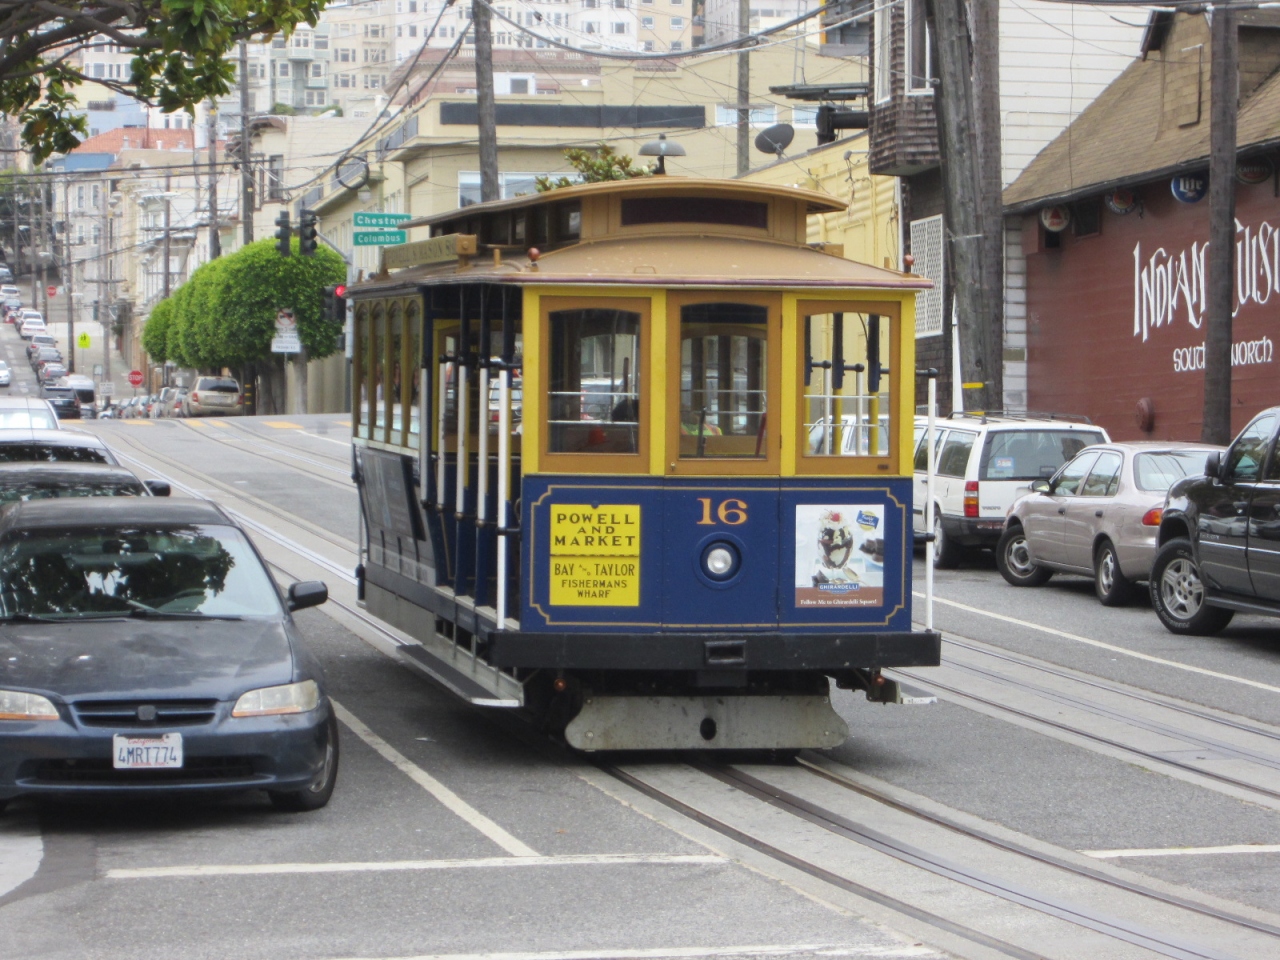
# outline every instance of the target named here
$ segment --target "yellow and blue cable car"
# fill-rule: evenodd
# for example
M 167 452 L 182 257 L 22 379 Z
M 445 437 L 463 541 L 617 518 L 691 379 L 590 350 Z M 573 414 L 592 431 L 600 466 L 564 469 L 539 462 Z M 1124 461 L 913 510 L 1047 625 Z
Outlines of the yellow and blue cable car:
M 360 584 L 367 609 L 417 640 L 401 649 L 406 661 L 475 704 L 526 708 L 580 749 L 792 749 L 834 746 L 848 734 L 830 703 L 829 682 L 890 702 L 898 693 L 881 669 L 938 664 L 940 636 L 912 628 L 911 568 L 915 297 L 928 280 L 832 255 L 807 243 L 807 216 L 844 209 L 826 194 L 748 182 L 656 177 L 582 185 L 471 206 L 407 224 L 430 228 L 431 238 L 384 250 L 381 273 L 354 286 L 353 433 L 363 521 Z

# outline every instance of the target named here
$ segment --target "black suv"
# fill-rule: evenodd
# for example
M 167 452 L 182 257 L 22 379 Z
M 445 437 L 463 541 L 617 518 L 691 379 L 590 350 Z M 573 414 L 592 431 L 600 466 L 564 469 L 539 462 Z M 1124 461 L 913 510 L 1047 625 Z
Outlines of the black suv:
M 50 403 L 59 419 L 82 419 L 79 399 L 73 389 L 68 387 L 41 386 L 40 397 Z
M 1160 525 L 1158 550 L 1149 581 L 1152 604 L 1161 620 L 1170 631 L 1181 634 L 1210 635 L 1226 627 L 1236 611 L 1280 617 L 1280 450 L 1276 450 L 1276 435 L 1280 425 L 1280 406 L 1259 413 L 1239 434 L 1224 455 L 1209 454 L 1203 477 L 1186 477 L 1170 489 Z

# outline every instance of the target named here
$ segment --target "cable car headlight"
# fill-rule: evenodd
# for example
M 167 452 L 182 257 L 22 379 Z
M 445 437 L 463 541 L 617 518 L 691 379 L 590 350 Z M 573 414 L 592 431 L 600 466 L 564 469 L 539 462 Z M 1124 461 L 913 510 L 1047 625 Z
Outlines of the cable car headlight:
M 740 558 L 737 550 L 730 544 L 721 542 L 711 544 L 703 553 L 702 558 L 703 570 L 708 577 L 720 581 L 729 579 L 737 573 L 740 566 Z

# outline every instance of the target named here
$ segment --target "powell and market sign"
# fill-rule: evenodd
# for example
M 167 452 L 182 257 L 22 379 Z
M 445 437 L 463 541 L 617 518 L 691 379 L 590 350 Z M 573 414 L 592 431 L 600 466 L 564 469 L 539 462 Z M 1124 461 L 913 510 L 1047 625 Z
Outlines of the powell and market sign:
M 1198 330 L 1203 326 L 1207 296 L 1207 252 L 1210 244 L 1195 242 L 1187 249 L 1170 251 L 1163 247 L 1145 253 L 1140 241 L 1134 248 L 1134 317 L 1133 336 L 1147 342 L 1155 330 L 1173 326 L 1181 320 Z M 1280 229 L 1264 221 L 1256 226 L 1247 226 L 1236 220 L 1235 275 L 1233 317 L 1248 304 L 1266 305 L 1274 296 L 1280 302 Z M 1249 365 L 1273 362 L 1274 350 L 1268 337 L 1233 344 L 1233 365 Z M 1175 373 L 1203 369 L 1203 349 L 1200 345 L 1174 350 L 1173 362 Z

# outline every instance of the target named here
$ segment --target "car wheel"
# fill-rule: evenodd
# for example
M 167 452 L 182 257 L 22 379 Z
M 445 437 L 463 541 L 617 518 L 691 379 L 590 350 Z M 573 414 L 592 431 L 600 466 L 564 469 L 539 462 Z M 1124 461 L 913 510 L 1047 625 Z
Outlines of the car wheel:
M 1176 634 L 1207 636 L 1217 633 L 1229 623 L 1234 612 L 1205 604 L 1205 588 L 1199 574 L 1190 540 L 1179 538 L 1168 542 L 1157 553 L 1149 581 L 1149 587 L 1152 604 L 1158 616 L 1167 629 Z
M 339 763 L 339 752 L 338 729 L 336 718 L 331 716 L 329 724 L 324 764 L 320 772 L 312 783 L 300 790 L 286 791 L 268 791 L 268 795 L 275 809 L 290 812 L 304 812 L 317 810 L 323 807 L 329 802 L 335 786 Z
M 1122 573 L 1114 545 L 1109 541 L 1104 541 L 1098 547 L 1095 553 L 1095 591 L 1101 603 L 1107 606 L 1122 606 L 1130 602 L 1134 593 L 1134 584 Z
M 996 560 L 999 571 L 1006 581 L 1012 585 L 1020 587 L 1041 586 L 1053 576 L 1052 570 L 1037 564 L 1032 560 L 1025 532 L 1020 523 L 1008 527 L 1002 534 L 996 549 Z
M 935 513 L 934 522 L 934 567 L 938 569 L 953 569 L 959 566 L 962 555 L 962 549 L 960 545 L 953 542 L 946 534 L 940 514 Z

